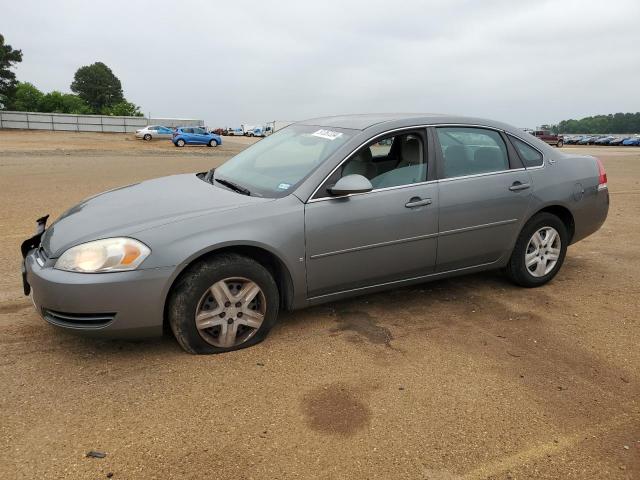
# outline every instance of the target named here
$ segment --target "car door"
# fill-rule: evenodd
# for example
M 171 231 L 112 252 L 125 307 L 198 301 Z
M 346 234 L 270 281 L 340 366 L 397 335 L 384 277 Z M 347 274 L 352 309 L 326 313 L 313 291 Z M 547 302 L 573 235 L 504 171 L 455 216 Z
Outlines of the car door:
M 385 159 L 373 154 L 378 142 L 368 144 L 346 159 L 319 188 L 305 206 L 305 228 L 308 295 L 311 299 L 334 293 L 367 287 L 427 275 L 435 269 L 438 222 L 438 187 L 436 181 L 427 181 L 433 161 L 433 155 L 429 153 L 426 131 L 410 131 L 390 137 L 393 142 L 405 143 L 405 148 L 396 159 Z M 333 198 L 328 190 L 340 177 L 350 174 L 359 174 L 368 178 L 374 187 L 370 192 Z M 380 167 L 381 163 L 393 162 L 394 168 Z
M 206 142 L 206 134 L 203 128 L 195 128 L 193 129 L 194 135 L 193 133 L 194 143 L 201 144 L 207 143 Z
M 489 128 L 454 126 L 433 127 L 439 182 L 439 234 L 437 268 L 439 272 L 493 263 L 507 255 L 519 232 L 531 198 L 531 182 L 529 174 L 523 167 L 513 149 L 502 132 Z

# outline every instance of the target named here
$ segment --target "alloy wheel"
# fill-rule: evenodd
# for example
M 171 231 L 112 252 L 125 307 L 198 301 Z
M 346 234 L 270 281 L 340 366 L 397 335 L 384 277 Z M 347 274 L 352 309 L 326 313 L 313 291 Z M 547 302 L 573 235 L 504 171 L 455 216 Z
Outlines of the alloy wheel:
M 561 250 L 561 240 L 558 231 L 552 227 L 547 226 L 539 229 L 533 234 L 528 243 L 525 255 L 525 265 L 529 273 L 533 276 L 537 278 L 543 277 L 551 272 L 557 264 Z
M 195 320 L 197 330 L 204 340 L 216 347 L 223 348 L 229 348 L 242 344 L 254 336 L 261 326 L 265 316 L 267 305 L 266 298 L 261 288 L 254 282 L 246 278 L 238 277 L 234 277 L 221 280 L 213 284 L 202 296 L 196 309 Z

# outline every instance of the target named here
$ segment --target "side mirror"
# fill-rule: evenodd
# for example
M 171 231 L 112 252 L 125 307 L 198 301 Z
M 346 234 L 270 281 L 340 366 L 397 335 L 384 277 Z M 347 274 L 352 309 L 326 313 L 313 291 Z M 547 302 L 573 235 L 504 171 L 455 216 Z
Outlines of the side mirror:
M 364 176 L 357 174 L 350 174 L 339 179 L 335 185 L 329 188 L 329 193 L 336 196 L 358 193 L 364 193 L 373 190 L 373 187 L 370 181 Z

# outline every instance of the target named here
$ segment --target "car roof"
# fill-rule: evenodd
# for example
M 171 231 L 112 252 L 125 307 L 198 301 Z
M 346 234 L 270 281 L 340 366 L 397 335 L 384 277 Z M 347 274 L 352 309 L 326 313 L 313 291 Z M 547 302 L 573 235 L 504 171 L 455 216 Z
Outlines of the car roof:
M 486 119 L 447 114 L 431 113 L 373 113 L 369 114 L 342 115 L 313 118 L 296 123 L 303 125 L 328 127 L 350 129 L 363 131 L 375 126 L 391 128 L 422 124 L 426 125 L 431 124 L 455 124 L 484 125 L 502 129 L 512 130 L 515 127 L 498 122 Z

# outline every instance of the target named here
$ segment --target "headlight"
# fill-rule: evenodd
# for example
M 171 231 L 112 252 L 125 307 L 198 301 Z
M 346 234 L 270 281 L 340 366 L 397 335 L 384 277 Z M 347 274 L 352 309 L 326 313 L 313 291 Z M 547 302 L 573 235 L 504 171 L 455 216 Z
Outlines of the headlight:
M 67 250 L 59 257 L 54 266 L 55 269 L 77 272 L 94 273 L 120 271 L 135 270 L 152 251 L 146 245 L 134 239 L 128 238 L 110 238 L 90 242 L 75 246 Z

